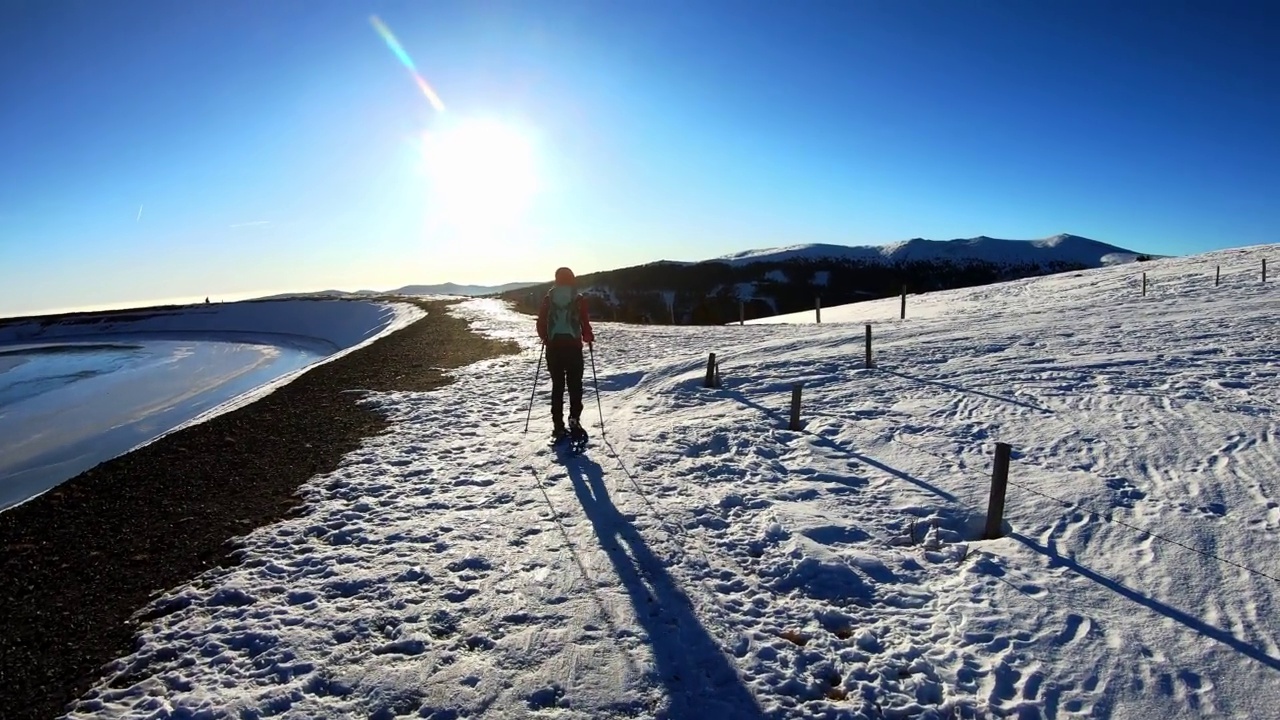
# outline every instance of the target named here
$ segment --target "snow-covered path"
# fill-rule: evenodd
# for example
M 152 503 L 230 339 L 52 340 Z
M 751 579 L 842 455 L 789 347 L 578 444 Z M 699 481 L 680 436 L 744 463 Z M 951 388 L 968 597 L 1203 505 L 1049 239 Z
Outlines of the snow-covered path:
M 376 395 L 367 400 L 391 416 L 394 427 L 308 486 L 311 513 L 249 534 L 242 566 L 212 574 L 159 600 L 139 646 L 81 705 L 74 717 L 1078 717 L 1269 717 L 1280 702 L 1280 436 L 1275 284 L 1248 280 L 1267 247 L 1142 264 L 1153 282 L 1142 298 L 1134 265 L 912 298 L 908 321 L 896 321 L 897 300 L 823 309 L 828 324 L 695 328 L 601 326 L 596 357 L 606 431 L 583 458 L 561 461 L 545 449 L 545 374 L 530 434 L 522 434 L 536 356 L 529 320 L 483 300 L 456 309 L 489 333 L 520 338 L 527 352 L 471 366 L 444 392 Z M 1005 538 L 981 542 L 993 447 L 999 440 L 1015 447 Z M 792 382 L 804 381 L 804 430 L 785 430 Z M 877 369 L 862 368 L 863 321 L 876 322 Z M 722 359 L 723 387 L 701 388 L 707 351 Z M 1223 265 L 1223 287 L 1212 287 L 1215 264 Z

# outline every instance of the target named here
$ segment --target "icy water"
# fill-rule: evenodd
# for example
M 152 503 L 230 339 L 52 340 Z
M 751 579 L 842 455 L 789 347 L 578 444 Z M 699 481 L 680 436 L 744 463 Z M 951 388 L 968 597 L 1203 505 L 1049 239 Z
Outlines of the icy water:
M 320 349 L 238 340 L 117 338 L 108 341 L 30 345 L 0 345 L 0 511 L 27 500 L 88 469 L 156 437 L 226 401 L 325 357 Z

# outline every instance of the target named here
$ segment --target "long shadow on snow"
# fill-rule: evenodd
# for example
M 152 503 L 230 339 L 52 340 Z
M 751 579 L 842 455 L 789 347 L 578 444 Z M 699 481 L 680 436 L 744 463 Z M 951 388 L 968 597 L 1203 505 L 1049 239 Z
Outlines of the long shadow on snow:
M 882 372 L 916 382 L 942 387 L 953 391 L 977 395 L 982 397 L 1023 407 L 1045 414 L 1054 414 L 1055 411 L 1036 404 L 986 392 L 963 387 L 955 384 L 920 377 L 897 371 L 884 368 L 876 368 Z
M 1209 638 L 1218 641 L 1247 656 L 1275 670 L 1280 670 L 1280 658 L 1273 657 L 1258 647 L 1244 642 L 1227 631 L 1209 624 L 1200 619 L 1140 593 L 1114 580 L 1084 566 L 1073 559 L 1059 554 L 1054 549 L 1046 547 L 1020 533 L 1012 532 L 1009 536 L 1050 559 L 1051 563 L 1063 566 L 1149 609 L 1168 617 Z
M 953 503 L 959 502 L 956 496 L 928 482 L 915 477 L 905 472 L 847 448 L 824 436 L 814 433 L 804 432 L 816 443 L 833 450 L 851 459 L 875 468 L 900 479 L 908 481 Z M 784 422 L 781 412 L 765 406 L 751 399 L 742 391 L 726 390 L 722 388 L 717 391 L 721 395 L 760 412 L 773 419 L 781 427 L 785 428 L 789 423 L 789 418 Z
M 950 502 L 958 503 L 958 497 L 928 482 L 911 475 L 901 470 L 885 464 L 870 457 L 849 449 L 830 439 L 817 434 L 810 434 L 816 444 L 829 448 L 850 458 L 898 478 L 905 480 L 939 496 Z
M 607 553 L 630 597 L 638 620 L 649 637 L 658 672 L 670 698 L 672 719 L 705 720 L 709 718 L 764 718 L 762 711 L 715 640 L 700 623 L 689 599 L 665 569 L 663 561 L 653 554 L 640 534 L 612 504 L 601 467 L 589 458 L 577 457 L 565 463 L 576 494 L 603 548 Z

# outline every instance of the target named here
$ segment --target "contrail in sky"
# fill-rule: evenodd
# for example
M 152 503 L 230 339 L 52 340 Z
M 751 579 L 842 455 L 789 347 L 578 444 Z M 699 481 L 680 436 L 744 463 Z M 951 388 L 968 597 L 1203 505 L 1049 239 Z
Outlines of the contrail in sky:
M 140 222 L 143 212 L 143 204 L 140 204 L 140 206 L 137 215 L 136 222 Z
M 419 88 L 424 94 L 437 112 L 445 112 L 445 107 L 442 101 L 435 91 L 426 81 L 417 70 L 411 58 L 387 26 L 382 22 L 378 16 L 370 16 L 370 22 L 402 64 L 408 69 Z

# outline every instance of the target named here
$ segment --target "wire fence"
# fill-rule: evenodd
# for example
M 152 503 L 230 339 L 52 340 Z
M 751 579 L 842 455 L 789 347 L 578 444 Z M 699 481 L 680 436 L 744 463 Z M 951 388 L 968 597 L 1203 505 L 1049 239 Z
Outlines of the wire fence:
M 1125 521 L 1108 512 L 1102 512 L 1033 488 L 1024 483 L 1008 480 L 1008 485 L 1052 501 L 1066 507 L 1081 511 L 1103 521 L 1132 530 L 1154 539 L 1275 582 L 1280 582 L 1280 577 L 1267 573 L 1195 547 Z M 971 476 L 983 478 L 983 484 L 957 493 L 951 492 L 954 488 L 940 489 L 929 486 L 949 502 L 972 511 L 985 511 L 984 497 L 989 489 L 990 476 L 967 465 L 960 459 L 941 455 L 895 437 L 892 442 L 950 463 L 962 472 Z M 857 427 L 857 423 L 835 414 L 810 412 L 806 417 L 819 417 L 840 421 L 849 427 Z M 783 412 L 753 401 L 747 404 L 765 412 L 775 420 L 782 420 Z M 889 473 L 901 477 L 907 475 L 899 470 Z M 860 453 L 851 453 L 864 460 L 870 460 Z M 884 465 L 871 460 L 870 465 Z M 1103 479 L 1092 476 L 1101 483 Z M 1053 469 L 1039 466 L 1047 471 Z M 746 393 L 740 393 L 746 400 Z M 822 439 L 827 442 L 832 442 L 827 438 Z
M 1109 523 L 1127 528 L 1152 538 L 1192 552 L 1207 558 L 1245 571 L 1256 576 L 1279 582 L 1280 578 L 1270 574 L 1203 550 L 1125 521 L 1108 512 L 1101 512 L 1084 505 L 1072 502 L 1012 480 L 1007 480 L 1009 485 L 1073 509 L 1085 512 L 1094 517 Z M 947 461 L 956 466 L 960 471 L 978 477 L 980 472 L 958 460 L 944 457 L 900 440 L 894 440 L 899 444 Z M 1052 471 L 1052 469 L 1039 466 L 1043 469 Z
M 1125 527 L 1143 534 L 1157 540 L 1177 546 L 1205 557 L 1240 569 L 1257 576 L 1280 582 L 1280 578 L 1197 548 L 1137 526 L 1114 517 L 1108 513 L 1102 513 L 1084 506 L 1080 506 L 1047 493 L 1032 488 L 1026 485 L 1009 480 L 1009 484 L 1030 493 L 1087 513 L 1104 521 Z

